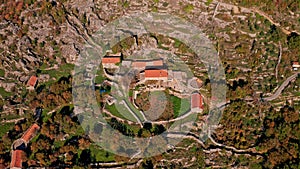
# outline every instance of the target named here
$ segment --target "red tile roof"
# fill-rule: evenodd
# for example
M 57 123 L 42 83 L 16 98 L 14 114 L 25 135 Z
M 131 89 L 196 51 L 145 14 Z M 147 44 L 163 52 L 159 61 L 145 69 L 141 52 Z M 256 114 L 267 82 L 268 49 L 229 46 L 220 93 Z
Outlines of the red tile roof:
M 154 60 L 153 62 L 153 66 L 163 66 L 163 60 Z
M 142 68 L 146 67 L 146 62 L 142 61 L 136 61 L 132 63 L 132 66 L 136 68 Z
M 153 60 L 147 61 L 149 60 L 145 61 L 134 61 L 132 64 L 133 67 L 136 68 L 145 68 L 147 66 L 163 66 L 163 60 L 159 59 L 161 60 Z
M 293 62 L 293 66 L 298 66 L 299 64 L 299 62 L 295 61 Z
M 31 76 L 27 83 L 28 86 L 30 86 L 34 87 L 35 86 L 37 81 L 37 77 L 35 76 Z
M 25 142 L 29 142 L 35 135 L 36 133 L 40 128 L 37 124 L 33 124 L 23 135 L 22 138 Z
M 203 100 L 202 96 L 198 93 L 193 93 L 191 97 L 191 108 L 198 108 L 203 109 Z
M 120 62 L 120 57 L 106 57 L 102 58 L 102 64 L 115 64 Z
M 12 153 L 10 168 L 14 168 L 14 167 L 18 168 L 22 168 L 22 155 L 23 151 L 21 150 L 13 150 Z
M 145 78 L 157 78 L 164 77 L 168 77 L 168 73 L 167 70 L 159 70 L 153 69 L 155 70 L 150 69 L 152 70 L 145 70 Z

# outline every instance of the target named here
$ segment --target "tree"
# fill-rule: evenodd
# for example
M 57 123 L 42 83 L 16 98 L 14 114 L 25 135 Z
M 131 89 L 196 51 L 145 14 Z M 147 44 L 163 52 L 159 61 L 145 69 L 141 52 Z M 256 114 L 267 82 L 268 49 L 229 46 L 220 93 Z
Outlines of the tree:
M 264 128 L 265 130 L 260 139 L 259 146 L 267 150 L 267 162 L 264 167 L 271 168 L 277 168 L 275 167 L 281 168 L 288 163 L 291 165 L 297 164 L 297 160 L 300 158 L 298 153 L 299 149 L 299 113 L 293 108 L 288 106 L 284 106 L 278 113 L 272 108 L 266 113 L 266 117 L 264 120 Z
M 92 159 L 91 161 L 91 151 L 88 149 L 84 149 L 86 150 L 83 150 L 78 161 L 79 165 L 84 166 L 86 166 L 91 163 Z
M 147 161 L 142 163 L 142 168 L 147 169 L 153 169 L 154 167 L 154 166 L 151 160 L 145 160 Z
M 300 51 L 300 47 L 299 49 L 300 43 L 300 36 L 296 33 L 292 32 L 288 37 L 287 39 L 288 41 L 288 45 L 290 49 L 294 50 L 299 53 Z
M 269 31 L 271 35 L 272 39 L 274 42 L 278 42 L 280 39 L 280 32 L 277 27 L 273 24 L 273 25 L 270 26 L 270 31 Z
M 158 135 L 162 133 L 166 130 L 163 125 L 159 124 L 160 125 L 156 125 L 154 128 L 153 134 L 154 133 L 156 135 Z
M 152 129 L 152 123 L 150 122 L 145 122 L 143 126 L 143 128 L 149 131 Z
M 141 130 L 140 128 L 138 131 L 138 135 L 137 133 L 138 137 L 141 137 L 143 132 L 142 128 Z

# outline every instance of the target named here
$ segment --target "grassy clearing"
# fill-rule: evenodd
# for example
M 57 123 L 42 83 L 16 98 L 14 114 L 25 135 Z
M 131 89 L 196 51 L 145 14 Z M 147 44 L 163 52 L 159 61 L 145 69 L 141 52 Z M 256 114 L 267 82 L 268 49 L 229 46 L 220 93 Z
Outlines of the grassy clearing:
M 2 87 L 0 87 L 0 95 L 4 98 L 6 98 L 12 96 L 12 93 L 10 92 L 4 91 L 6 90 Z
M 120 96 L 116 95 L 113 96 L 118 100 L 116 101 L 121 102 L 119 101 L 124 100 L 130 109 L 130 110 L 127 109 L 125 105 L 121 104 L 119 104 L 117 108 L 118 108 L 118 110 L 122 111 L 123 118 L 124 117 L 132 121 L 137 122 L 137 121 L 129 111 L 132 110 L 133 113 L 142 121 L 144 121 L 145 120 L 142 115 L 139 111 L 139 110 L 136 109 L 129 100 L 127 96 L 124 96 L 127 98 L 124 98 Z M 111 91 L 116 91 L 119 89 L 116 89 L 113 85 Z M 122 92 L 125 93 L 127 92 Z
M 36 133 L 38 134 L 34 137 L 33 138 L 30 142 L 33 143 L 37 141 L 40 135 L 40 133 Z
M 0 77 L 4 77 L 5 73 L 5 71 L 6 70 L 0 69 Z
M 0 127 L 0 137 L 2 138 L 9 130 L 13 128 L 14 124 L 15 123 L 3 123 L 5 124 L 1 124 Z
M 66 141 L 63 141 L 57 140 L 53 142 L 54 147 L 57 149 L 58 149 L 64 146 L 65 142 Z
M 190 104 L 188 99 L 181 99 L 175 96 L 171 96 L 170 99 L 173 104 L 173 108 L 174 116 L 177 117 L 188 111 L 190 107 Z
M 133 112 L 133 114 L 134 112 L 136 116 L 142 121 L 144 121 L 145 120 L 139 110 L 136 109 L 128 99 L 125 99 L 125 103 L 126 101 L 128 106 Z
M 118 117 L 125 119 L 125 117 L 121 114 L 119 112 L 114 104 L 112 105 L 110 105 L 106 104 L 105 107 L 110 113 Z
M 129 94 L 128 92 L 129 97 L 132 97 L 133 95 L 133 90 L 129 90 Z
M 115 155 L 104 150 L 97 146 L 98 145 L 91 144 L 89 148 L 91 152 L 91 156 L 94 157 L 97 162 L 110 162 L 115 160 L 114 156 Z
M 101 84 L 103 82 L 105 82 L 103 81 L 107 78 L 104 76 L 104 72 L 102 64 L 97 70 L 95 79 L 95 83 L 97 84 Z
M 134 117 L 125 106 L 121 105 L 121 104 L 116 107 L 115 104 L 114 104 L 110 106 L 107 103 L 105 107 L 105 108 L 114 115 L 123 119 L 127 119 L 131 121 L 137 122 L 137 121 Z M 135 115 L 139 115 L 135 112 L 133 112 L 137 114 Z M 121 112 L 123 113 L 120 113 Z
M 0 117 L 0 120 L 5 120 L 3 119 L 7 120 L 10 120 L 19 118 L 21 117 L 17 114 L 10 114 L 6 115 L 2 115 L 4 116 Z
M 182 43 L 182 42 L 177 39 L 174 38 L 175 42 L 174 41 L 174 46 L 175 48 L 179 48 Z
M 184 7 L 184 11 L 187 13 L 189 13 L 193 11 L 194 7 L 192 4 L 189 4 Z
M 41 70 L 41 74 L 50 74 L 48 75 L 52 78 L 58 79 L 62 77 L 68 77 L 70 74 L 73 69 L 74 71 L 74 65 L 72 64 L 63 64 L 65 65 L 61 65 L 58 69 L 46 70 Z
M 205 2 L 205 5 L 209 6 L 213 1 L 214 0 L 207 0 L 207 2 Z
M 97 75 L 95 78 L 95 83 L 98 84 L 102 84 L 100 83 L 104 82 L 105 78 L 106 79 L 103 75 Z
M 119 104 L 117 108 L 118 108 L 118 112 L 124 117 L 126 117 L 124 118 L 134 122 L 137 122 L 136 118 L 134 117 L 130 111 L 130 110 L 127 109 L 124 105 L 120 104 Z M 132 112 L 139 117 L 137 113 L 136 112 Z
M 190 100 L 188 99 L 181 99 L 181 110 L 180 108 L 181 112 L 179 115 L 180 115 L 186 112 L 190 109 Z

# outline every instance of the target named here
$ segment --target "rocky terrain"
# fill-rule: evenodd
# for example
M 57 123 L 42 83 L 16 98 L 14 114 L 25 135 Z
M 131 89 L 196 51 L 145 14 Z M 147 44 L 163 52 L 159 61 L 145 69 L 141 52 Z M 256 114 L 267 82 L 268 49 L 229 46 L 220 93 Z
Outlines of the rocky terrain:
M 19 137 L 33 121 L 33 115 L 37 107 L 43 107 L 43 115 L 41 133 L 33 140 L 32 147 L 27 153 L 23 166 L 47 166 L 64 165 L 80 167 L 84 166 L 148 168 L 280 168 L 288 167 L 293 168 L 299 167 L 299 110 L 300 104 L 299 75 L 288 83 L 279 95 L 269 100 L 264 100 L 275 93 L 285 81 L 289 77 L 298 72 L 292 69 L 292 62 L 300 62 L 300 33 L 300 4 L 296 1 L 253 1 L 237 0 L 207 1 L 195 0 L 189 1 L 157 0 L 149 1 L 139 0 L 129 1 L 125 0 L 51 1 L 37 1 L 33 0 L 15 1 L 2 1 L 0 11 L 0 59 L 0 119 L 1 123 L 0 158 L 0 165 L 8 166 L 10 161 L 10 150 L 11 142 Z M 82 51 L 86 43 L 90 41 L 93 34 L 104 25 L 125 15 L 137 12 L 158 12 L 167 13 L 181 17 L 198 26 L 213 43 L 225 68 L 227 88 L 227 104 L 224 111 L 223 117 L 217 129 L 205 143 L 201 142 L 197 136 L 197 130 L 191 132 L 181 143 L 162 155 L 146 159 L 129 159 L 111 154 L 95 146 L 90 146 L 91 142 L 79 128 L 77 120 L 70 117 L 68 113 L 60 115 L 60 108 L 72 102 L 71 94 L 72 74 L 76 60 Z M 35 91 L 30 91 L 26 88 L 27 81 L 33 75 L 37 75 L 39 80 Z M 156 46 L 165 45 L 163 39 L 169 37 L 156 36 Z M 130 54 L 130 50 L 123 45 L 115 50 Z M 93 156 L 90 160 L 83 161 L 83 154 Z M 45 151 L 39 149 L 40 144 L 47 147 Z M 186 56 L 193 56 L 190 52 L 181 53 Z M 64 118 L 67 124 L 62 124 L 61 118 Z M 101 150 L 101 154 L 96 154 L 95 150 Z M 56 130 L 54 126 L 64 126 Z M 195 65 L 195 75 L 198 69 Z M 128 46 L 133 45 L 128 42 Z M 51 111 L 56 112 L 51 115 Z

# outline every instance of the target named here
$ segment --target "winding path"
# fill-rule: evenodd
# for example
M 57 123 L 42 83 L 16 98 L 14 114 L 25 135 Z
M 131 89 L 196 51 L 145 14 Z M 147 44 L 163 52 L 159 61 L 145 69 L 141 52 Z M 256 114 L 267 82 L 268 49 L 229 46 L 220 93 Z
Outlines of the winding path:
M 246 9 L 252 12 L 256 13 L 260 15 L 266 19 L 270 22 L 277 27 L 279 27 L 282 32 L 287 35 L 289 35 L 293 32 L 298 34 L 299 36 L 300 34 L 300 32 L 296 31 L 298 30 L 288 30 L 284 28 L 283 28 L 281 24 L 275 21 L 269 16 L 264 12 L 259 9 L 254 7 L 250 8 L 238 6 L 236 5 L 223 2 L 217 2 L 217 5 L 221 5 L 229 7 L 236 7 Z
M 278 82 L 278 71 L 279 67 L 282 57 L 282 46 L 280 42 L 279 43 L 279 51 L 278 62 L 275 68 L 275 72 L 276 82 Z
M 9 120 L 5 120 L 1 121 L 1 124 L 8 123 L 15 123 L 21 120 L 22 120 L 26 119 L 23 117 L 21 118 L 13 119 Z
M 228 146 L 217 142 L 211 137 L 211 134 L 209 130 L 208 137 L 215 146 L 220 148 L 224 148 L 230 151 L 241 154 L 252 154 L 261 156 L 262 154 L 262 153 L 257 151 L 253 146 L 253 148 L 243 149 L 238 149 L 232 146 Z M 204 150 L 210 150 L 210 146 L 206 146 L 204 143 L 196 134 L 190 132 L 188 133 L 168 133 L 167 136 L 169 138 L 182 138 L 195 140 L 197 142 L 202 146 Z
M 271 101 L 277 98 L 278 96 L 279 98 L 279 96 L 288 84 L 298 76 L 299 73 L 300 75 L 300 71 L 295 73 L 294 74 L 286 79 L 277 90 L 272 96 L 266 97 L 261 100 L 267 101 Z
M 190 111 L 187 113 L 185 113 L 181 116 L 177 117 L 177 118 L 165 121 L 151 121 L 152 124 L 161 124 L 173 122 L 184 119 L 185 118 L 189 116 L 194 113 L 196 112 Z
M 128 110 L 131 114 L 137 121 L 140 125 L 142 128 L 143 126 L 141 120 L 140 121 L 139 117 L 136 117 L 138 116 L 134 113 L 125 100 L 122 100 L 120 104 L 123 104 Z
M 295 32 L 298 34 L 300 33 L 294 30 L 292 31 L 287 30 L 280 25 L 281 24 L 274 21 L 274 20 L 265 13 L 262 11 L 256 8 L 251 8 L 251 10 L 262 16 L 270 22 L 277 27 L 279 27 L 282 31 L 283 33 L 287 35 L 291 34 L 291 32 Z
M 131 121 L 131 120 L 121 118 L 112 114 L 112 113 L 105 109 L 103 109 L 103 112 L 110 116 L 111 117 L 117 119 L 119 121 L 124 122 L 122 123 L 126 122 L 130 125 L 140 125 L 140 123 Z
M 186 113 L 183 115 L 174 119 L 173 119 L 166 121 L 149 121 L 153 124 L 164 124 L 172 122 L 177 122 L 175 121 L 181 120 L 188 117 L 189 116 L 195 112 L 189 111 L 190 112 Z M 130 120 L 126 119 L 128 120 L 126 120 L 114 115 L 105 109 L 103 109 L 103 112 L 107 114 L 111 117 L 115 118 L 119 121 L 125 122 L 125 121 L 129 124 L 137 124 L 141 125 L 141 123 L 139 122 L 134 122 Z

